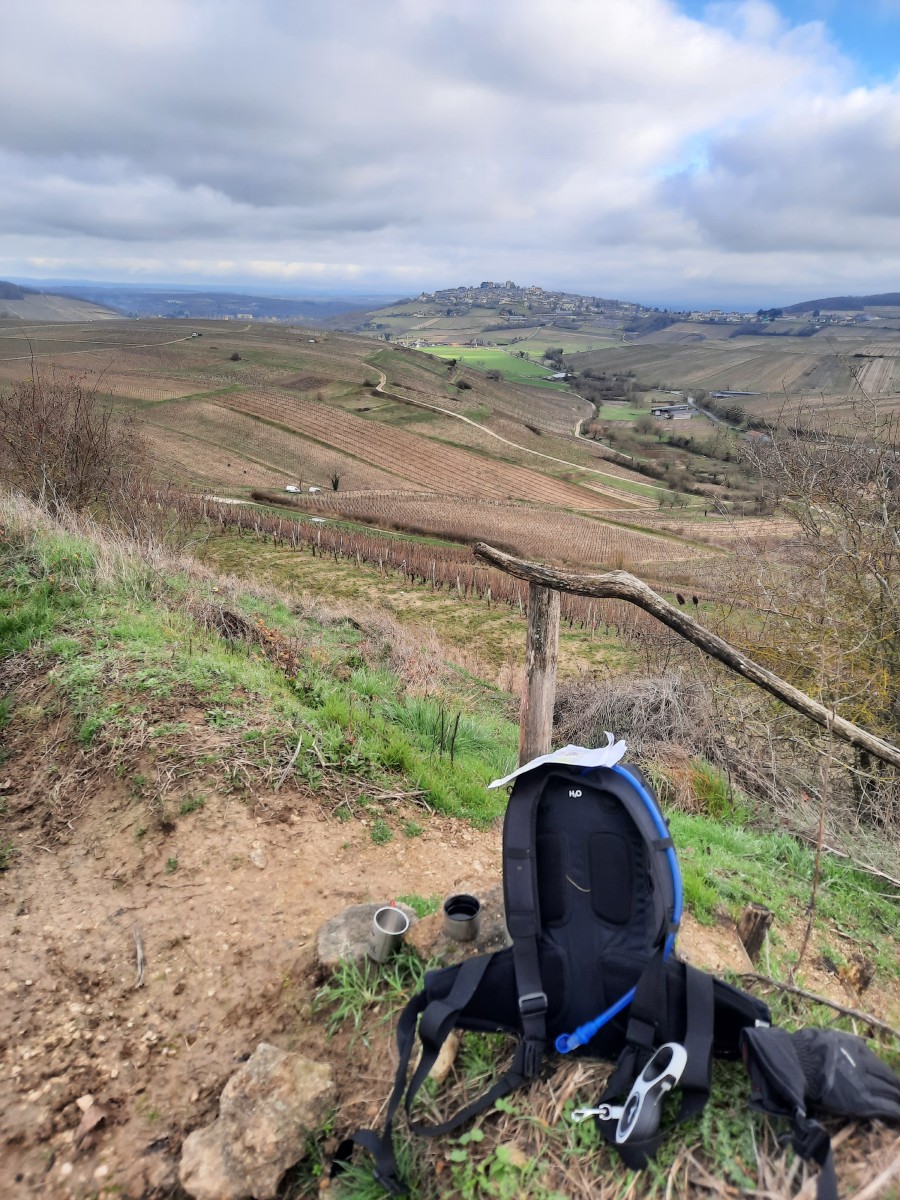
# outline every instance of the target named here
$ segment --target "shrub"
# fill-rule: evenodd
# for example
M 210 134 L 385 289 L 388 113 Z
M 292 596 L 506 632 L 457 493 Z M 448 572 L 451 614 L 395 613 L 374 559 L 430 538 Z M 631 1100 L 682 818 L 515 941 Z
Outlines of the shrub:
M 96 384 L 89 386 L 80 377 L 33 369 L 30 379 L 0 391 L 0 455 L 5 461 L 10 480 L 31 499 L 54 512 L 67 508 L 79 510 L 99 502 L 113 503 L 135 484 L 148 455 L 131 417 L 122 417 L 98 397 Z

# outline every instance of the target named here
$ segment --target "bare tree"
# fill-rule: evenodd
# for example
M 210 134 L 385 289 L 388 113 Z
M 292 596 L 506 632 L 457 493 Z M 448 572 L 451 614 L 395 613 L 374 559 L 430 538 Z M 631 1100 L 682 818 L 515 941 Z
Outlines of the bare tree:
M 10 481 L 36 502 L 56 512 L 65 507 L 79 509 L 115 498 L 133 482 L 147 458 L 132 418 L 119 416 L 98 396 L 96 384 L 88 386 L 83 379 L 54 371 L 42 372 L 33 365 L 30 379 L 0 391 L 0 450 Z
M 900 469 L 900 432 L 894 419 L 881 420 L 875 405 L 860 401 L 839 424 L 832 418 L 826 428 L 800 413 L 790 427 L 773 430 L 769 440 L 751 449 L 757 466 L 783 510 L 796 520 L 799 533 L 781 564 L 763 563 L 757 577 L 765 586 L 770 624 L 791 627 L 791 638 L 773 638 L 771 627 L 765 637 L 782 662 L 789 655 L 795 675 L 820 680 L 825 661 L 826 685 L 837 683 L 842 707 L 854 718 L 894 736 L 900 731 Z
M 835 712 L 895 742 L 900 738 L 900 429 L 894 416 L 882 414 L 876 401 L 864 394 L 841 412 L 823 415 L 807 409 L 770 429 L 768 440 L 756 440 L 749 451 L 772 496 L 797 525 L 797 535 L 781 552 L 758 555 L 750 571 L 744 561 L 743 582 L 758 616 L 746 624 L 745 643 L 750 653 L 776 668 L 799 687 L 827 699 Z M 850 766 L 858 817 L 883 826 L 900 821 L 900 782 L 897 772 L 880 767 L 862 750 Z

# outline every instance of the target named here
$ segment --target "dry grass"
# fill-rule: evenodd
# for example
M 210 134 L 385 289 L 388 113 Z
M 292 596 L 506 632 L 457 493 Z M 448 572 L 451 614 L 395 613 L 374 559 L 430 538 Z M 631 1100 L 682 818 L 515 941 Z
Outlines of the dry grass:
M 603 745 L 605 730 L 615 731 L 617 737 L 624 738 L 632 752 L 642 757 L 651 758 L 675 745 L 685 754 L 709 755 L 719 736 L 715 708 L 708 686 L 693 670 L 686 666 L 650 676 L 633 676 L 598 679 L 589 676 L 559 684 L 553 723 L 557 740 L 586 746 Z

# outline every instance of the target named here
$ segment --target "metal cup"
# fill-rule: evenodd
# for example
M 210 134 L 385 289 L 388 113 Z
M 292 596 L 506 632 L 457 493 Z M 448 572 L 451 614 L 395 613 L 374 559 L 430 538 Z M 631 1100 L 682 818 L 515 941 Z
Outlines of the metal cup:
M 477 936 L 480 928 L 480 902 L 475 896 L 468 894 L 455 894 L 445 900 L 443 907 L 444 920 L 443 927 L 445 935 L 457 941 L 466 942 L 474 940 Z
M 399 908 L 392 906 L 385 906 L 378 909 L 373 916 L 372 934 L 368 948 L 368 958 L 377 963 L 383 963 L 398 950 L 410 925 L 409 917 Z

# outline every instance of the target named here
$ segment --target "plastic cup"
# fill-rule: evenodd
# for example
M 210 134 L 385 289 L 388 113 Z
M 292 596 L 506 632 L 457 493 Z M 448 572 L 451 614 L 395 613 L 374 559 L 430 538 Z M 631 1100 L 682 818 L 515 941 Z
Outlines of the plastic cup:
M 473 941 L 477 936 L 480 928 L 480 902 L 476 897 L 469 894 L 455 894 L 445 900 L 443 907 L 444 921 L 443 926 L 445 935 L 455 940 L 463 942 Z
M 368 958 L 377 963 L 382 963 L 398 950 L 411 923 L 405 912 L 395 906 L 385 906 L 378 909 L 373 916 L 372 933 L 368 949 Z

